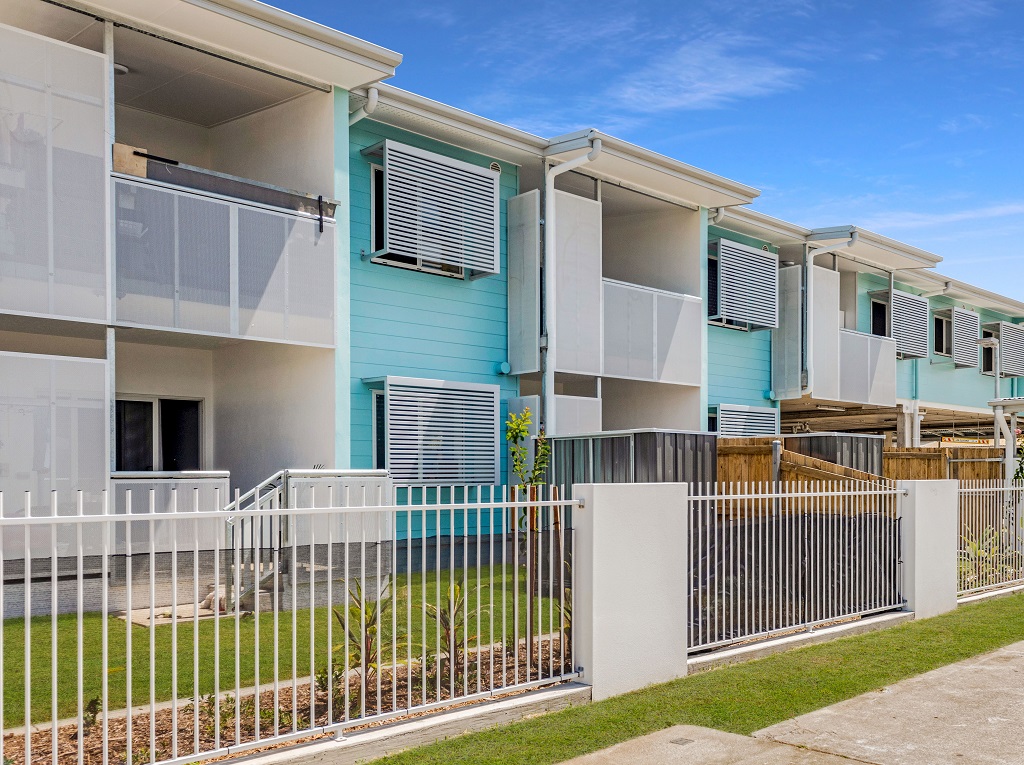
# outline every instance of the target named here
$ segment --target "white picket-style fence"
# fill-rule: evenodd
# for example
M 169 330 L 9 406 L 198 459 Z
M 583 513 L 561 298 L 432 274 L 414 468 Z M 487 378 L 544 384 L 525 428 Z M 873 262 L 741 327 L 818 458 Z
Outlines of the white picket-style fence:
M 961 481 L 959 492 L 959 531 L 958 590 L 961 597 L 988 590 L 1016 586 L 1024 584 L 1024 494 L 1024 482 L 1007 483 L 999 480 Z
M 769 483 L 749 483 L 699 487 L 689 498 L 691 586 L 688 647 L 692 650 L 708 649 L 901 608 L 900 547 L 900 504 L 906 492 L 888 485 L 817 482 L 782 486 Z
M 124 491 L 118 497 L 128 512 L 110 513 L 110 496 L 77 497 L 78 514 L 59 515 L 56 495 L 36 506 L 32 496 L 0 497 L 0 592 L 2 673 L 0 758 L 4 763 L 195 762 L 332 732 L 577 676 L 571 643 L 573 502 L 555 489 L 545 489 L 525 500 L 496 487 L 398 487 L 392 497 L 339 496 L 327 507 L 268 507 L 236 501 L 226 513 L 219 497 L 201 502 L 199 491 L 172 490 L 158 501 L 155 491 Z

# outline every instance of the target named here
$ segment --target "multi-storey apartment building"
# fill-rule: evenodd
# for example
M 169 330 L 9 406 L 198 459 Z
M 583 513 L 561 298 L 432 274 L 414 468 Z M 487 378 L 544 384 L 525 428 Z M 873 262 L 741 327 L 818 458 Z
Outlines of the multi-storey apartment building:
M 534 424 L 555 435 L 654 427 L 735 434 L 819 430 L 891 433 L 908 445 L 945 433 L 989 433 L 997 348 L 977 347 L 984 334 L 997 339 L 1003 395 L 1017 395 L 1024 304 L 934 274 L 938 256 L 855 227 L 807 229 L 749 210 L 757 190 L 591 129 L 553 138 L 535 136 L 383 84 L 401 60 L 395 53 L 252 1 L 10 0 L 0 18 L 0 486 L 8 492 L 106 488 L 114 477 L 218 471 L 220 486 L 245 490 L 281 468 L 386 468 L 402 483 L 505 483 L 503 424 L 509 409 L 534 409 Z

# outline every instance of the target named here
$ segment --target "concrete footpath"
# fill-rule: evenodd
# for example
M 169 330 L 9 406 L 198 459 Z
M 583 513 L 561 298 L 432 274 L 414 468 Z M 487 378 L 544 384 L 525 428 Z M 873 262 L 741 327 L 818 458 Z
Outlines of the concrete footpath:
M 877 765 L 1024 765 L 1024 641 L 993 652 L 936 670 L 772 726 L 747 737 L 690 726 L 678 726 L 570 761 L 575 765 L 610 765 L 614 763 L 635 763 L 639 765 L 818 765 L 836 765 L 853 762 Z

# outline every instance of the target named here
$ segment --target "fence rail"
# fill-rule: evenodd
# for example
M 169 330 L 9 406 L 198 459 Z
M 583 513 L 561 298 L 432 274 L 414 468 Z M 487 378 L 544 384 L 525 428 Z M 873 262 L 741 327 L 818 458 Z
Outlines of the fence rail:
M 2 673 L 0 759 L 5 763 L 197 762 L 576 676 L 571 639 L 572 500 L 554 488 L 523 497 L 494 487 L 398 487 L 393 496 L 333 496 L 327 506 L 259 507 L 221 511 L 221 497 L 203 508 L 199 492 L 170 489 L 169 499 L 127 489 L 117 496 L 127 512 L 109 513 L 113 497 L 100 496 L 101 514 L 85 514 L 85 497 L 77 497 L 77 515 L 39 515 L 30 496 L 0 497 L 0 657 Z
M 827 482 L 788 485 L 784 491 L 769 482 L 700 486 L 689 499 L 690 519 L 691 591 L 689 621 L 689 649 L 709 649 L 902 607 L 900 572 L 900 501 L 905 492 L 889 486 Z
M 958 593 L 963 596 L 989 590 L 1024 584 L 1024 534 L 1022 530 L 1022 507 L 1024 503 L 1024 482 L 1007 483 L 999 480 L 961 482 L 959 493 L 959 528 Z

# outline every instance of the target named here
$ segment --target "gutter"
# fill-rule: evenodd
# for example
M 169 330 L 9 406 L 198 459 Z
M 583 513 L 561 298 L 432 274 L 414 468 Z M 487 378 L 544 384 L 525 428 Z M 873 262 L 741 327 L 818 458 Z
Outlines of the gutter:
M 590 151 L 564 163 L 547 167 L 545 172 L 543 249 L 544 255 L 544 332 L 541 345 L 543 390 L 541 427 L 547 435 L 557 435 L 555 410 L 556 328 L 556 274 L 555 239 L 556 228 L 555 177 L 596 159 L 602 151 L 602 140 L 596 136 L 596 131 L 589 131 L 587 135 L 590 141 Z

